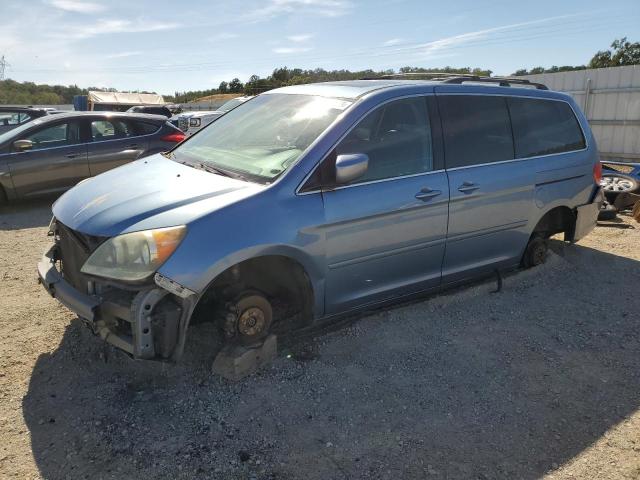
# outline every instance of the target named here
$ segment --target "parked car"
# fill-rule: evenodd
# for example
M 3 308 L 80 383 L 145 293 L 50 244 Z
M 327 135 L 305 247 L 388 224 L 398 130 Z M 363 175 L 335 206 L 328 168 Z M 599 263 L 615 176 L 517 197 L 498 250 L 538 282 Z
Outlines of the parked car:
M 162 105 L 158 106 L 142 105 L 134 106 L 125 111 L 129 113 L 143 113 L 156 115 L 160 115 L 164 116 L 168 118 L 172 117 L 172 113 L 170 109 L 166 106 Z
M 189 135 L 191 135 L 203 128 L 221 116 L 252 98 L 252 96 L 236 97 L 222 105 L 219 109 L 212 111 L 193 111 L 179 114 L 171 118 L 173 124 Z
M 605 197 L 605 201 L 600 212 L 598 220 L 612 220 L 616 218 L 618 212 L 630 209 L 637 203 L 640 202 L 640 163 L 608 161 L 602 161 L 602 177 L 601 184 Z
M 8 107 L 0 106 L 0 134 L 4 133 L 37 118 L 53 113 L 48 110 L 50 109 L 27 107 Z
M 108 112 L 73 112 L 43 116 L 0 135 L 0 202 L 60 192 L 68 189 L 84 179 L 145 156 L 171 149 L 184 138 L 184 134 L 168 123 L 166 117 L 141 114 L 131 114 Z
M 575 242 L 593 230 L 602 199 L 597 148 L 588 123 L 571 96 L 547 90 L 496 85 L 491 78 L 468 83 L 468 77 L 454 77 L 436 81 L 367 80 L 293 86 L 269 91 L 237 107 L 167 154 L 149 157 L 83 182 L 63 195 L 54 205 L 51 234 L 55 240 L 37 267 L 44 289 L 81 317 L 108 342 L 141 359 L 180 359 L 193 312 L 218 322 L 230 342 L 259 343 L 270 332 L 331 320 L 338 316 L 449 287 L 504 270 L 544 262 L 548 237 L 563 232 L 565 240 Z M 499 80 L 505 85 L 516 85 L 515 80 Z

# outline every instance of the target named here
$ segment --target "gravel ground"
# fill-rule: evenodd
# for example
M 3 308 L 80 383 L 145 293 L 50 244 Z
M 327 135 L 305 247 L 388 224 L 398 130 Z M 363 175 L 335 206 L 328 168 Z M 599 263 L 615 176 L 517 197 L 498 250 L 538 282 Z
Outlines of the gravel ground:
M 233 479 L 470 478 L 639 479 L 640 467 L 640 226 L 628 218 L 598 227 L 590 236 L 574 247 L 553 241 L 553 253 L 545 266 L 507 276 L 501 293 L 492 293 L 494 283 L 480 284 L 365 316 L 348 327 L 282 346 L 279 357 L 270 367 L 236 384 L 209 375 L 215 332 L 207 323 L 191 329 L 187 358 L 179 366 L 132 361 L 91 335 L 72 314 L 56 303 L 36 283 L 35 264 L 49 240 L 45 234 L 50 212 L 46 202 L 9 207 L 0 211 L 0 478 Z

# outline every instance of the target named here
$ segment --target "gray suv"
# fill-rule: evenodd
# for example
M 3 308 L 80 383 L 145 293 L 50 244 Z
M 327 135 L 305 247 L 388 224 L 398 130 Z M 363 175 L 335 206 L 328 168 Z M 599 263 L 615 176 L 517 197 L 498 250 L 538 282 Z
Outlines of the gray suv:
M 86 321 L 101 337 L 139 359 L 180 359 L 187 330 L 194 314 L 216 321 L 230 342 L 259 343 L 268 333 L 331 320 L 337 316 L 439 290 L 499 271 L 544 262 L 548 237 L 563 231 L 566 242 L 575 242 L 593 230 L 602 198 L 599 184 L 601 171 L 595 142 L 584 116 L 570 96 L 511 79 L 451 77 L 433 81 L 409 80 L 367 80 L 294 86 L 269 91 L 234 109 L 167 154 L 156 155 L 90 179 L 67 192 L 54 204 L 51 231 L 55 241 L 38 265 L 40 280 L 48 292 Z

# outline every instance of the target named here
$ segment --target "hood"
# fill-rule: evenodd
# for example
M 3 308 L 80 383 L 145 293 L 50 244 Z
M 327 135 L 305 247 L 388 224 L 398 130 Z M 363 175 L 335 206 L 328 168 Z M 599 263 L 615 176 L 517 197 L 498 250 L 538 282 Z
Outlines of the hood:
M 58 199 L 53 207 L 53 214 L 62 223 L 68 227 L 86 234 L 98 236 L 111 236 L 132 231 L 186 224 L 225 206 L 248 197 L 264 189 L 263 185 L 245 182 L 200 170 L 174 162 L 158 154 L 109 171 L 81 182 Z

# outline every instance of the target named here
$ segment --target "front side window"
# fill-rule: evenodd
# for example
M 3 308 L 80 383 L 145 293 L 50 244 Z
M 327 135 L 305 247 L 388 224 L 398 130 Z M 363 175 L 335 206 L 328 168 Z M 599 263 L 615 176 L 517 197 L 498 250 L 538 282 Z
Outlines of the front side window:
M 91 122 L 91 132 L 93 141 L 98 141 L 109 140 L 128 137 L 132 135 L 128 125 L 124 122 L 119 120 L 95 120 Z
M 572 109 L 568 103 L 561 101 L 527 98 L 509 98 L 508 102 L 513 128 L 516 158 L 524 158 L 585 149 L 585 140 L 578 122 Z
M 510 121 L 505 97 L 496 96 L 470 95 L 443 95 L 438 97 L 438 103 L 442 119 L 446 164 L 447 168 L 452 168 L 476 165 L 514 159 L 513 141 Z
M 79 124 L 76 122 L 66 122 L 42 129 L 23 138 L 31 141 L 33 145 L 32 150 L 73 145 L 80 143 L 80 135 Z
M 368 171 L 352 183 L 358 183 L 423 173 L 433 170 L 433 162 L 431 132 L 425 97 L 415 97 L 393 101 L 378 108 L 361 120 L 340 143 L 336 149 L 336 155 L 359 153 L 367 154 L 369 158 Z
M 274 93 L 261 95 L 235 108 L 221 117 L 171 152 L 171 156 L 174 160 L 197 166 L 201 165 L 230 174 L 264 183 L 272 181 L 298 160 L 302 154 L 333 122 L 352 102 L 348 100 L 307 95 L 281 94 Z

